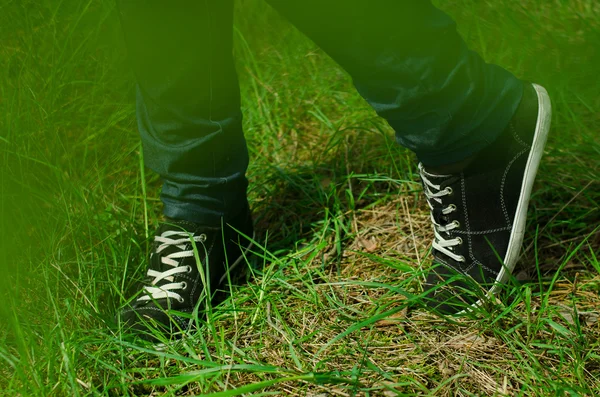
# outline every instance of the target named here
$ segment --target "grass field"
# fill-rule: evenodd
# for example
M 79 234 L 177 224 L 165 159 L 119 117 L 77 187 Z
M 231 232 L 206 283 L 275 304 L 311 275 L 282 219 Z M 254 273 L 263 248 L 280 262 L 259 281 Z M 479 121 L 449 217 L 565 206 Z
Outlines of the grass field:
M 346 396 L 463 395 L 600 396 L 600 45 L 600 4 L 595 0 L 437 0 L 437 4 L 455 18 L 465 39 L 488 60 L 547 87 L 555 105 L 553 128 L 532 200 L 524 254 L 514 280 L 496 302 L 477 313 L 460 319 L 442 318 L 406 306 L 419 297 L 421 272 L 429 266 L 432 233 L 412 154 L 394 145 L 392 132 L 354 91 L 348 76 L 315 46 L 260 1 L 247 0 L 238 4 L 235 36 L 247 138 L 251 152 L 250 197 L 259 234 L 258 267 L 248 284 L 234 288 L 233 296 L 212 309 L 214 314 L 188 341 L 159 352 L 129 342 L 109 326 L 116 310 L 145 273 L 147 247 L 160 216 L 159 178 L 143 168 L 135 120 L 133 77 L 128 69 L 113 0 L 0 0 L 0 394 L 8 396 L 233 396 L 237 395 Z

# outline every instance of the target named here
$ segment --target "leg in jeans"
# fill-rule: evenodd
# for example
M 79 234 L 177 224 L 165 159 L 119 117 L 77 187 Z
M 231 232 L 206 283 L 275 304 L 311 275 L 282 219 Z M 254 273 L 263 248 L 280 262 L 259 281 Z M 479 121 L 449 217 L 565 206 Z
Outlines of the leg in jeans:
M 245 267 L 243 254 L 248 241 L 241 236 L 252 236 L 252 225 L 246 199 L 247 182 L 245 177 L 248 155 L 242 131 L 239 90 L 232 56 L 233 0 L 182 0 L 175 2 L 163 0 L 119 0 L 119 9 L 130 58 L 138 82 L 137 113 L 146 164 L 162 176 L 164 183 L 161 195 L 167 220 L 159 226 L 148 262 L 147 277 L 139 291 L 120 311 L 119 321 L 146 339 L 157 341 L 160 335 L 169 338 L 179 337 L 196 324 L 189 314 L 206 309 L 202 304 L 211 299 L 227 281 L 240 275 Z
M 244 175 L 249 161 L 242 129 L 239 88 L 232 55 L 233 0 L 188 0 L 175 3 L 163 0 L 119 0 L 120 15 L 131 62 L 138 82 L 137 97 L 138 124 L 142 140 L 146 165 L 162 176 L 164 183 L 161 196 L 164 205 L 164 214 L 168 217 L 209 225 L 220 225 L 222 216 L 233 217 L 245 206 L 247 181 Z
M 509 123 L 521 99 L 523 87 L 520 81 L 502 68 L 484 63 L 478 55 L 468 49 L 456 30 L 455 24 L 451 18 L 436 8 L 427 0 L 266 0 L 311 38 L 350 74 L 359 92 L 371 105 L 395 130 L 400 144 L 414 151 L 423 163 L 430 166 L 444 165 L 460 161 L 476 153 L 493 142 Z
M 415 152 L 422 163 L 419 167 L 435 233 L 432 252 L 435 264 L 426 281 L 427 296 L 423 301 L 432 309 L 445 313 L 455 313 L 474 308 L 487 301 L 484 296 L 495 293 L 508 280 L 520 254 L 530 194 L 550 126 L 551 107 L 547 93 L 542 87 L 524 84 L 502 68 L 487 64 L 476 54 L 468 49 L 456 30 L 454 22 L 427 0 L 267 0 L 278 10 L 301 29 L 348 71 L 360 93 L 394 129 L 399 143 Z

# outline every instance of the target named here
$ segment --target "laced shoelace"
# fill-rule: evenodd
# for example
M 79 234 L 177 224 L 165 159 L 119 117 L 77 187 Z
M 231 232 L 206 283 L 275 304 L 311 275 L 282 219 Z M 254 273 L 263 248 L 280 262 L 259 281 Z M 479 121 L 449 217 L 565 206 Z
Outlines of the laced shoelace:
M 460 227 L 460 223 L 456 220 L 446 225 L 442 225 L 436 221 L 433 214 L 434 208 L 434 202 L 443 207 L 443 202 L 442 197 L 453 194 L 452 187 L 447 187 L 441 190 L 441 186 L 433 183 L 427 176 L 434 176 L 426 172 L 422 164 L 419 164 L 419 172 L 424 184 L 424 190 L 430 210 L 430 214 L 431 220 L 434 226 L 434 231 L 435 237 L 433 243 L 433 248 L 458 262 L 465 262 L 464 256 L 456 254 L 449 249 L 462 244 L 463 240 L 459 237 L 451 239 L 446 239 L 440 234 Z M 442 214 L 447 215 L 453 213 L 457 208 L 453 203 L 442 209 Z
M 166 298 L 172 298 L 181 303 L 184 301 L 183 297 L 175 291 L 182 290 L 187 288 L 187 282 L 174 282 L 174 276 L 178 274 L 192 272 L 191 266 L 182 266 L 179 261 L 183 258 L 194 257 L 194 252 L 192 248 L 186 250 L 187 244 L 192 240 L 197 243 L 202 243 L 207 240 L 205 233 L 197 236 L 184 231 L 171 231 L 164 231 L 160 236 L 155 236 L 155 242 L 161 243 L 156 250 L 155 254 L 159 254 L 169 247 L 176 247 L 180 250 L 171 253 L 160 258 L 162 263 L 172 268 L 162 272 L 151 269 L 148 270 L 147 275 L 154 278 L 148 286 L 143 287 L 146 294 L 139 298 L 138 301 L 145 301 Z M 165 279 L 170 282 L 160 286 L 156 285 Z

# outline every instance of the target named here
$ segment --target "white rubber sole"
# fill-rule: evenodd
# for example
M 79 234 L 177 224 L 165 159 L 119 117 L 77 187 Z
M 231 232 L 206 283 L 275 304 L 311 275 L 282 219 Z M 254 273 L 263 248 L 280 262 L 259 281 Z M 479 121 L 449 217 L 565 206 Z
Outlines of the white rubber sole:
M 545 88 L 533 83 L 533 85 L 538 97 L 538 117 L 534 136 L 524 172 L 524 177 L 522 183 L 520 196 L 517 207 L 507 250 L 504 260 L 504 264 L 497 277 L 494 284 L 487 294 L 487 297 L 492 297 L 496 295 L 503 284 L 507 282 L 516 266 L 520 254 L 525 232 L 528 206 L 533 186 L 551 126 L 552 108 L 550 98 Z M 456 314 L 459 315 L 481 306 L 484 300 L 480 300 L 468 308 Z

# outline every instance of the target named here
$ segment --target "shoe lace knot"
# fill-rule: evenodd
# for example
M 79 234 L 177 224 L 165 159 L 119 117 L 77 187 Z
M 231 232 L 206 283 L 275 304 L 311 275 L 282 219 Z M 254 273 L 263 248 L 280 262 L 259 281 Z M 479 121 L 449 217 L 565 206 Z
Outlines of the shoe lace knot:
M 174 291 L 185 290 L 187 286 L 186 282 L 176 282 L 175 278 L 177 274 L 191 273 L 193 269 L 188 265 L 182 265 L 182 259 L 194 256 L 193 244 L 189 243 L 205 243 L 207 236 L 204 234 L 196 235 L 191 232 L 168 230 L 154 237 L 157 244 L 155 251 L 151 255 L 151 260 L 154 255 L 160 255 L 161 268 L 168 270 L 160 271 L 149 268 L 146 275 L 151 279 L 148 285 L 144 287 L 145 294 L 136 300 L 141 301 L 145 301 L 168 298 L 176 299 L 178 302 L 183 303 L 184 299 L 180 294 Z M 163 253 L 168 250 L 170 253 Z
M 434 183 L 431 179 L 443 177 L 449 178 L 452 176 L 436 175 L 427 172 L 422 164 L 419 164 L 419 170 L 420 176 L 423 182 L 424 191 L 430 210 L 430 215 L 434 230 L 435 237 L 433 243 L 433 249 L 445 255 L 458 262 L 465 262 L 464 256 L 455 254 L 452 250 L 453 247 L 461 245 L 463 241 L 461 237 L 451 238 L 445 238 L 441 233 L 448 233 L 461 226 L 459 221 L 455 220 L 451 222 L 447 222 L 447 216 L 457 211 L 457 206 L 454 204 L 445 205 L 443 197 L 452 195 L 454 190 L 449 186 L 442 188 L 441 184 Z

